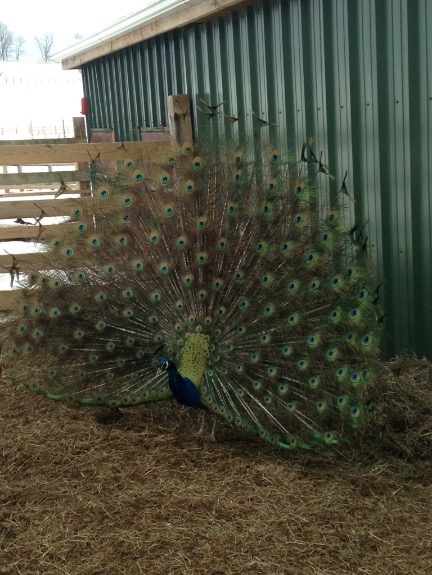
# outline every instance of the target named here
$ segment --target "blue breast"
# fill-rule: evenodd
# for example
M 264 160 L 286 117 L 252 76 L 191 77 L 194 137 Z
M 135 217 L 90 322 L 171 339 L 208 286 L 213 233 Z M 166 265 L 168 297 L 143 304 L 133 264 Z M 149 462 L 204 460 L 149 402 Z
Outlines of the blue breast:
M 169 387 L 174 397 L 180 404 L 197 408 L 206 409 L 205 405 L 201 404 L 199 391 L 192 381 L 188 378 L 183 378 L 174 365 L 172 365 L 168 368 L 169 382 Z

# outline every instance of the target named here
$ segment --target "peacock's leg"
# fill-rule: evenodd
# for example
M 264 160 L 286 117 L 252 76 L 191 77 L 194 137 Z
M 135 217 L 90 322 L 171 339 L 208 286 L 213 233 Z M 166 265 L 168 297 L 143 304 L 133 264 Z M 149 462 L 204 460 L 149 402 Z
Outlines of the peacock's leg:
M 204 435 L 205 429 L 206 412 L 204 409 L 203 412 L 202 422 L 197 435 L 200 437 Z
M 216 441 L 215 433 L 217 420 L 217 416 L 215 414 L 214 416 L 214 420 L 212 430 L 210 435 L 210 439 L 213 441 Z
M 197 434 L 198 437 L 204 438 L 208 439 L 212 441 L 216 441 L 215 433 L 216 427 L 217 416 L 215 414 L 212 428 L 211 433 L 206 433 L 206 427 L 207 411 L 203 409 L 203 413 L 202 422 L 200 428 Z

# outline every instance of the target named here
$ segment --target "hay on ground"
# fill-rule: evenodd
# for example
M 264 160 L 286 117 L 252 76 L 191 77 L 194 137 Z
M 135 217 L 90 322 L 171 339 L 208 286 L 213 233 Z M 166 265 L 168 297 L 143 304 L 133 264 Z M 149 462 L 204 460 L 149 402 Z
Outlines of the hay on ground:
M 0 574 L 7 575 L 249 575 L 369 575 L 425 575 L 432 572 L 432 545 L 431 424 L 430 363 L 407 359 L 390 362 L 374 393 L 389 404 L 378 413 L 378 431 L 374 437 L 364 437 L 360 447 L 311 454 L 278 451 L 220 425 L 217 444 L 196 439 L 195 434 L 199 424 L 199 413 L 170 403 L 134 408 L 105 426 L 92 410 L 55 404 L 2 380 L 0 390 Z

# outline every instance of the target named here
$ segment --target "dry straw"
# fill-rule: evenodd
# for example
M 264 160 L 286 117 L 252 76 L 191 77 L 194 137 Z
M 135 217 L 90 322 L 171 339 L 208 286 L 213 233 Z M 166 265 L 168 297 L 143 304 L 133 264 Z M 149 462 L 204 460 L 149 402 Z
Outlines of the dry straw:
M 336 575 L 340 574 L 423 575 L 432 572 L 432 549 L 431 422 L 430 363 L 416 359 L 399 358 L 387 364 L 374 393 L 378 420 L 373 432 L 363 437 L 360 446 L 322 453 L 290 453 L 279 451 L 220 426 L 217 444 L 198 440 L 194 435 L 198 427 L 198 413 L 169 404 L 133 409 L 104 426 L 91 409 L 70 407 L 52 403 L 2 381 L 0 389 L 0 574 L 15 575 L 199 575 Z

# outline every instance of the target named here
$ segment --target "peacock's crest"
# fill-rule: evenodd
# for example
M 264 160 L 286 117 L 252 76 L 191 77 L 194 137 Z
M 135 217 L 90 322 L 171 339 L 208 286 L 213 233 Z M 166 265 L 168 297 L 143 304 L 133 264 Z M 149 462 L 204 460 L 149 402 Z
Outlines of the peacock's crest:
M 292 161 L 274 148 L 250 154 L 244 148 L 208 145 L 200 148 L 187 144 L 160 163 L 128 159 L 114 174 L 101 176 L 92 203 L 77 208 L 67 234 L 54 240 L 47 252 L 45 270 L 28 276 L 24 309 L 11 328 L 10 377 L 51 399 L 75 401 L 87 405 L 126 406 L 171 398 L 173 389 L 164 370 L 158 370 L 161 356 L 174 364 L 178 380 L 192 383 L 202 405 L 232 425 L 277 446 L 291 448 L 335 444 L 358 428 L 367 417 L 368 388 L 377 371 L 381 325 L 377 318 L 377 297 L 367 255 L 353 232 L 345 229 L 341 205 L 323 206 L 312 164 Z

